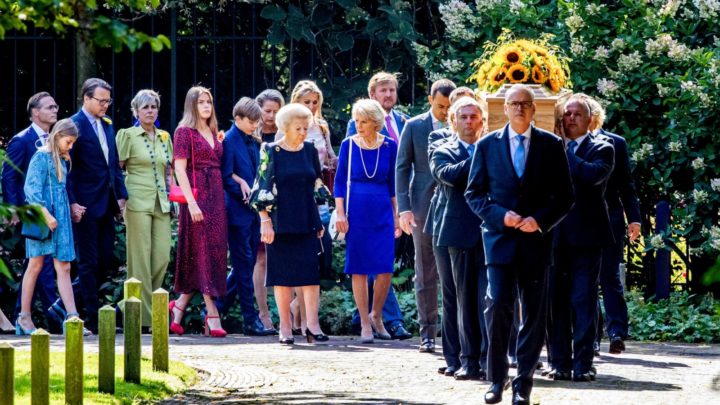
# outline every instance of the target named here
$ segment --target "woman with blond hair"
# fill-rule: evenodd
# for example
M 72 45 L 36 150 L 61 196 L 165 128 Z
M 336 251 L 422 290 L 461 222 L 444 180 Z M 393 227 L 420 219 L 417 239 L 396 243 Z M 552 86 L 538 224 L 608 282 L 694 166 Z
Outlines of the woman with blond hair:
M 188 92 L 185 100 L 183 118 L 179 123 L 174 135 L 175 172 L 179 186 L 187 203 L 180 205 L 179 217 L 175 285 L 174 291 L 181 294 L 177 300 L 170 302 L 171 321 L 170 331 L 177 334 L 183 334 L 184 330 L 180 323 L 187 305 L 196 291 L 203 295 L 207 314 L 204 319 L 205 335 L 216 337 L 225 337 L 227 332 L 222 328 L 217 308 L 213 298 L 226 295 L 227 253 L 227 230 L 223 183 L 221 174 L 222 140 L 218 133 L 218 126 L 211 93 L 206 87 L 194 86 Z
M 121 167 L 126 170 L 125 183 L 128 195 L 124 216 L 126 226 L 127 260 L 127 277 L 142 281 L 142 328 L 146 330 L 152 325 L 152 292 L 161 287 L 170 260 L 171 240 L 171 210 L 168 194 L 171 182 L 173 150 L 169 133 L 155 126 L 160 106 L 160 95 L 153 90 L 143 89 L 138 92 L 131 102 L 131 112 L 138 122 L 137 126 L 119 130 L 116 136 L 116 143 Z
M 47 143 L 35 153 L 30 161 L 24 187 L 27 203 L 39 205 L 45 223 L 50 232 L 46 238 L 40 235 L 26 236 L 26 255 L 28 259 L 28 266 L 23 276 L 21 309 L 15 325 L 17 335 L 30 335 L 36 330 L 31 318 L 31 304 L 37 278 L 42 268 L 45 255 L 52 255 L 57 277 L 57 283 L 60 296 L 67 312 L 65 319 L 78 316 L 73 293 L 70 275 L 70 262 L 75 259 L 74 242 L 68 195 L 66 190 L 67 176 L 71 166 L 69 153 L 78 136 L 78 130 L 71 119 L 62 119 L 55 124 L 49 136 Z M 87 330 L 83 330 L 86 336 L 92 334 Z

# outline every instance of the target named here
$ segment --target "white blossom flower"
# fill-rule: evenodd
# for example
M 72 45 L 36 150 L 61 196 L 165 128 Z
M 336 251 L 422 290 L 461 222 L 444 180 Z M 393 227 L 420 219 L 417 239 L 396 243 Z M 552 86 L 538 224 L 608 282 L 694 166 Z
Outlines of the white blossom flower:
M 472 10 L 468 4 L 460 0 L 451 0 L 446 3 L 439 5 L 439 10 L 441 14 L 441 18 L 445 24 L 447 36 L 454 40 L 458 40 L 471 41 L 477 39 L 480 35 L 473 27 L 481 26 L 482 20 L 482 14 Z
M 599 46 L 595 51 L 594 56 L 593 54 L 593 59 L 597 61 L 602 61 L 606 60 L 609 56 L 609 51 L 607 47 L 603 46 Z
M 693 0 L 694 5 L 698 9 L 699 17 L 704 20 L 711 20 L 715 21 L 720 15 L 720 0 Z
M 423 45 L 413 41 L 412 46 L 416 53 L 416 57 L 418 65 L 425 67 L 429 62 L 429 48 Z
M 677 62 L 687 61 L 692 58 L 692 53 L 688 47 L 684 44 L 679 43 L 675 42 L 669 46 L 668 53 L 668 57 Z
M 667 47 L 661 40 L 657 39 L 647 39 L 645 45 L 645 51 L 648 56 L 652 58 L 657 57 L 667 49 Z
M 608 98 L 612 98 L 619 89 L 619 87 L 615 81 L 603 78 L 598 80 L 597 85 L 598 92 L 604 96 Z
M 445 78 L 445 77 L 442 73 L 430 71 L 426 71 L 426 76 L 429 82 L 434 82 L 439 80 Z
M 611 43 L 611 48 L 614 50 L 619 51 L 625 48 L 625 41 L 621 38 L 615 38 Z
M 463 69 L 465 66 L 463 63 L 455 59 L 451 59 L 453 60 L 444 60 L 441 62 L 441 66 L 447 71 L 450 73 L 456 73 Z
M 677 12 L 679 7 L 680 7 L 682 0 L 668 0 L 662 8 L 661 7 L 660 14 L 663 16 L 670 17 L 674 16 Z
M 671 152 L 680 152 L 682 148 L 682 144 L 678 141 L 673 141 L 669 143 L 667 149 Z
M 634 51 L 634 52 L 628 55 L 619 55 L 617 63 L 620 70 L 627 72 L 634 70 L 642 64 L 642 60 L 640 55 L 638 51 Z
M 704 190 L 694 189 L 692 193 L 693 195 L 693 200 L 694 200 L 696 204 L 702 204 L 708 201 L 709 197 L 709 196 L 708 192 Z
M 601 14 L 605 5 L 592 4 L 588 4 L 587 6 L 586 4 L 585 10 L 588 15 L 588 16 L 592 16 Z
M 638 162 L 644 160 L 649 157 L 652 153 L 654 148 L 652 144 L 644 143 L 641 147 L 632 154 L 631 158 L 634 162 Z
M 659 234 L 655 234 L 650 240 L 650 245 L 655 249 L 661 249 L 665 247 L 665 242 L 664 244 L 663 236 Z
M 526 4 L 521 0 L 510 0 L 509 8 L 511 13 L 518 15 L 526 6 Z
M 506 0 L 476 0 L 476 8 L 478 12 L 483 11 L 490 11 L 501 5 Z
M 565 19 L 565 23 L 569 30 L 571 34 L 573 34 L 578 31 L 585 26 L 585 23 L 581 16 L 575 15 L 571 15 L 573 16 L 570 16 Z
M 661 97 L 665 97 L 669 94 L 672 89 L 670 87 L 666 87 L 659 83 L 657 83 L 656 86 L 658 90 L 658 95 Z
M 711 180 L 710 185 L 713 191 L 720 192 L 720 178 L 715 178 Z
M 578 56 L 582 56 L 586 51 L 586 47 L 580 39 L 573 38 L 571 41 L 571 45 L 570 50 L 573 55 Z
M 704 162 L 704 158 L 700 157 L 698 157 L 692 161 L 691 164 L 692 168 L 696 170 L 698 170 L 704 168 L 705 164 Z

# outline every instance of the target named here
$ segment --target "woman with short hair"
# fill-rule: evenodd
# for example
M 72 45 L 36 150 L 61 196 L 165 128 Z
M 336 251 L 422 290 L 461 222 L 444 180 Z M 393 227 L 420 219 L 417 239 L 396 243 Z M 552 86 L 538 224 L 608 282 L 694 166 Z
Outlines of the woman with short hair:
M 119 130 L 116 136 L 116 143 L 121 167 L 126 171 L 125 181 L 128 197 L 124 213 L 126 228 L 127 266 L 127 278 L 134 278 L 142 282 L 142 327 L 147 330 L 152 324 L 152 292 L 161 287 L 170 261 L 171 239 L 171 208 L 168 196 L 172 175 L 173 147 L 169 133 L 155 126 L 160 106 L 160 95 L 152 90 L 145 89 L 139 91 L 131 101 L 131 112 L 138 122 L 137 126 Z
M 384 339 L 391 338 L 383 326 L 382 309 L 390 286 L 394 265 L 394 239 L 400 236 L 395 189 L 395 166 L 398 144 L 378 132 L 383 128 L 385 112 L 376 100 L 362 99 L 353 104 L 352 116 L 356 124 L 357 134 L 345 139 L 341 145 L 334 191 L 337 214 L 337 230 L 346 234 L 346 250 L 345 273 L 352 275 L 353 293 L 361 320 L 361 343 L 372 343 L 374 334 Z M 374 276 L 372 312 L 369 312 L 368 279 L 370 275 Z M 346 182 L 350 177 L 349 190 Z
M 279 129 L 285 134 L 280 141 L 262 145 L 259 170 L 251 197 L 251 205 L 261 216 L 261 240 L 266 243 L 267 257 L 267 267 L 266 286 L 273 286 L 280 320 L 280 344 L 293 344 L 290 315 L 290 304 L 293 288 L 298 287 L 303 290 L 305 310 L 307 317 L 307 327 L 305 331 L 308 341 L 327 341 L 328 337 L 321 330 L 318 315 L 319 293 L 319 266 L 318 255 L 322 250 L 320 240 L 324 232 L 317 209 L 318 201 L 328 200 L 329 193 L 322 183 L 320 165 L 317 151 L 311 142 L 304 141 L 313 120 L 312 114 L 304 105 L 290 104 L 280 109 L 276 118 Z

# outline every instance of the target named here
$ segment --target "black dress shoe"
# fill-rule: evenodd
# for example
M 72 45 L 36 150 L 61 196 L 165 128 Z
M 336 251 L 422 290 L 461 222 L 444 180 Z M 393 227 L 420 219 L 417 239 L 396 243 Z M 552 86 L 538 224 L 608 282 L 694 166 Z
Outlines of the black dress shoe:
M 388 331 L 392 339 L 397 340 L 404 340 L 412 338 L 412 334 L 407 331 L 401 323 L 397 323 L 389 327 Z
M 588 372 L 582 373 L 574 373 L 572 379 L 572 381 L 577 382 L 590 382 L 595 380 L 595 374 L 589 371 Z
M 308 343 L 313 343 L 314 341 L 321 342 L 325 342 L 329 340 L 329 337 L 321 332 L 318 334 L 314 334 L 307 328 L 306 327 L 305 332 L 305 333 L 307 340 Z
M 596 342 L 593 342 L 593 348 L 594 356 L 596 357 L 600 357 L 600 344 L 598 341 L 594 341 Z
M 448 366 L 445 371 L 444 374 L 446 376 L 450 377 L 454 377 L 454 375 L 459 369 L 458 367 L 452 366 Z
M 485 377 L 485 373 L 483 370 L 471 369 L 464 367 L 454 373 L 454 378 L 457 380 L 480 380 Z
M 424 353 L 434 353 L 435 351 L 435 343 L 434 339 L 422 339 L 422 342 L 419 347 L 419 352 Z
M 244 329 L 244 334 L 248 336 L 267 336 L 276 335 L 277 333 L 276 329 L 272 328 L 266 328 L 258 318 L 253 323 L 246 325 Z
M 611 338 L 609 346 L 609 353 L 614 354 L 621 354 L 624 350 L 625 352 L 625 345 L 623 340 L 620 336 L 616 335 Z
M 551 379 L 556 381 L 565 380 L 571 380 L 571 374 L 569 371 L 565 371 L 556 369 L 551 369 L 547 375 L 547 377 Z
M 519 392 L 514 392 L 513 395 L 512 400 L 512 404 L 515 405 L 530 405 L 530 400 L 529 395 L 524 394 Z
M 484 396 L 485 403 L 490 404 L 494 404 L 498 403 L 502 401 L 502 396 L 503 392 L 509 388 L 510 384 L 510 379 L 506 378 L 504 381 L 492 384 Z
M 446 366 L 442 366 L 444 367 L 439 367 L 437 371 L 439 372 L 437 373 L 444 375 L 446 370 L 449 368 Z

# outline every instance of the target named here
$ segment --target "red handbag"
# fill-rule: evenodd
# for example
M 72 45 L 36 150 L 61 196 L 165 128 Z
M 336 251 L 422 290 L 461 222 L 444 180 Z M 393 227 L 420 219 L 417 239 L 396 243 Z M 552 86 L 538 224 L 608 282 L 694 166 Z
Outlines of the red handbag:
M 168 199 L 172 202 L 183 204 L 187 204 L 187 200 L 179 185 L 175 184 L 171 184 Z M 194 140 L 190 139 L 191 147 L 191 162 L 193 173 L 193 181 L 191 186 L 194 186 L 196 183 L 196 179 L 194 161 L 194 152 L 193 141 Z M 198 189 L 194 187 L 190 187 L 194 198 L 197 202 L 198 193 Z

